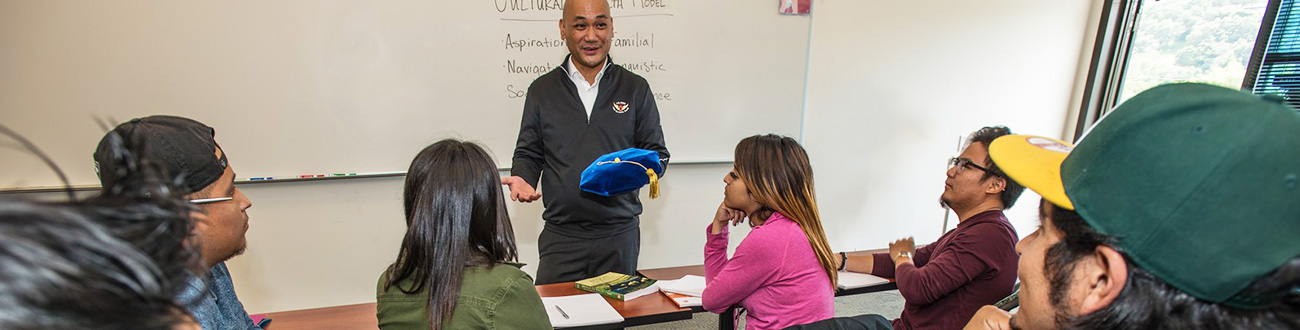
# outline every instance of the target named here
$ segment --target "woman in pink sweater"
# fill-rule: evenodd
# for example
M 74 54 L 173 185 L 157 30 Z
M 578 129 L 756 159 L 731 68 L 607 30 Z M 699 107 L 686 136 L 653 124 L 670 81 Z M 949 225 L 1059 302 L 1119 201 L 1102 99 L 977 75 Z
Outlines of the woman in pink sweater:
M 718 314 L 736 303 L 746 308 L 746 329 L 781 329 L 788 326 L 818 321 L 834 316 L 833 298 L 836 276 L 832 254 L 821 225 L 814 194 L 813 176 L 806 151 L 792 138 L 775 135 L 759 135 L 743 139 L 736 147 L 734 169 L 725 176 L 725 197 L 708 229 L 705 250 L 706 288 L 703 293 L 703 308 Z M 740 243 L 731 259 L 727 257 L 729 235 L 728 224 L 736 225 L 746 218 L 754 230 Z

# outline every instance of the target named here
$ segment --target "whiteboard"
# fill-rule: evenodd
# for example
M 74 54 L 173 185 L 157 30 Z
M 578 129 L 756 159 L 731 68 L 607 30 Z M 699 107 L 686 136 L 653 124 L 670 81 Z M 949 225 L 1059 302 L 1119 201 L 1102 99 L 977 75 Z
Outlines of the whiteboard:
M 190 117 L 213 126 L 240 177 L 404 171 L 419 148 L 448 136 L 485 143 L 501 168 L 510 165 L 522 110 L 523 93 L 534 78 L 560 64 L 567 52 L 558 30 L 560 0 L 392 1 L 189 1 L 131 0 L 123 1 L 0 1 L 0 121 L 42 147 L 67 173 L 73 185 L 97 184 L 90 155 L 105 131 L 95 118 L 121 121 L 157 113 Z M 612 60 L 647 78 L 657 95 L 665 137 L 675 163 L 729 161 L 735 144 L 741 137 L 762 133 L 799 135 L 809 36 L 809 17 L 777 14 L 777 1 L 709 0 L 611 0 L 615 33 Z M 59 186 L 57 178 L 37 159 L 5 138 L 0 143 L 0 188 Z

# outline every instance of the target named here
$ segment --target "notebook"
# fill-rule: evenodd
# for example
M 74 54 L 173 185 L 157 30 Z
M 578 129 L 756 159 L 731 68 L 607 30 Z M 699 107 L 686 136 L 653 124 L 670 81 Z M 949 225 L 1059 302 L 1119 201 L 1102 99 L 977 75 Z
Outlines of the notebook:
M 600 294 L 586 294 L 556 297 L 542 297 L 543 304 L 553 327 L 558 328 L 617 323 L 625 320 Z
M 680 279 L 669 281 L 660 281 L 660 290 L 669 293 L 675 293 L 697 297 L 701 297 L 702 293 L 705 288 L 705 280 L 703 277 L 694 275 L 686 275 Z
M 868 274 L 844 271 L 838 271 L 838 288 L 844 290 L 853 289 L 889 283 L 890 281 L 887 279 Z
M 698 307 L 702 307 L 702 297 L 693 296 L 675 293 L 671 293 L 665 292 L 666 296 L 672 300 L 674 304 L 681 308 Z

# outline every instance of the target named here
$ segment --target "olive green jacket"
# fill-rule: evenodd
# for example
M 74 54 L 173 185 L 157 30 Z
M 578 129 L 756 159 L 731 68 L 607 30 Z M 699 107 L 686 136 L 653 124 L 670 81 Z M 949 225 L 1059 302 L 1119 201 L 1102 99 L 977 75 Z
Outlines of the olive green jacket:
M 466 267 L 459 296 L 450 319 L 444 321 L 443 329 L 552 329 L 546 312 L 530 276 L 518 268 L 522 264 L 506 263 L 495 267 L 475 266 Z M 408 278 L 398 285 L 384 290 L 385 275 L 380 275 L 377 288 L 377 316 L 380 329 L 419 330 L 430 330 L 428 284 L 420 292 L 409 294 L 403 293 L 397 286 L 410 288 L 414 281 Z

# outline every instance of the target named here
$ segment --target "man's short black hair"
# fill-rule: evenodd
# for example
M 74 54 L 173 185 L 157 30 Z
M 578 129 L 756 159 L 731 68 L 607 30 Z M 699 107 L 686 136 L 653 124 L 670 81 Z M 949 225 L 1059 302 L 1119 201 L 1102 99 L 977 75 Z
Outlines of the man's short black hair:
M 1010 179 L 993 161 L 989 156 L 982 165 L 990 170 L 984 174 L 982 180 L 987 180 L 994 177 L 998 177 L 1002 179 L 1006 182 L 1005 189 L 1000 193 L 999 198 L 1003 205 L 1003 209 L 1010 209 L 1014 204 L 1025 189 L 1024 186 Z M 1010 129 L 1004 126 L 987 126 L 971 134 L 968 140 L 968 144 L 980 143 L 987 149 L 991 142 L 999 137 L 1012 134 Z
M 1051 224 L 1062 233 L 1061 241 L 1049 248 L 1045 254 L 1044 273 L 1050 282 L 1050 300 L 1056 311 L 1056 326 L 1062 329 L 1300 329 L 1300 295 L 1296 291 L 1300 286 L 1300 255 L 1267 275 L 1257 280 L 1237 295 L 1241 296 L 1280 299 L 1273 305 L 1256 310 L 1238 309 L 1201 300 L 1169 285 L 1128 259 L 1128 280 L 1120 295 L 1109 305 L 1090 314 L 1074 316 L 1065 314 L 1069 309 L 1067 298 L 1074 268 L 1082 258 L 1093 253 L 1098 245 L 1110 246 L 1123 253 L 1117 245 L 1118 237 L 1100 234 L 1091 227 L 1074 211 L 1052 207 Z

